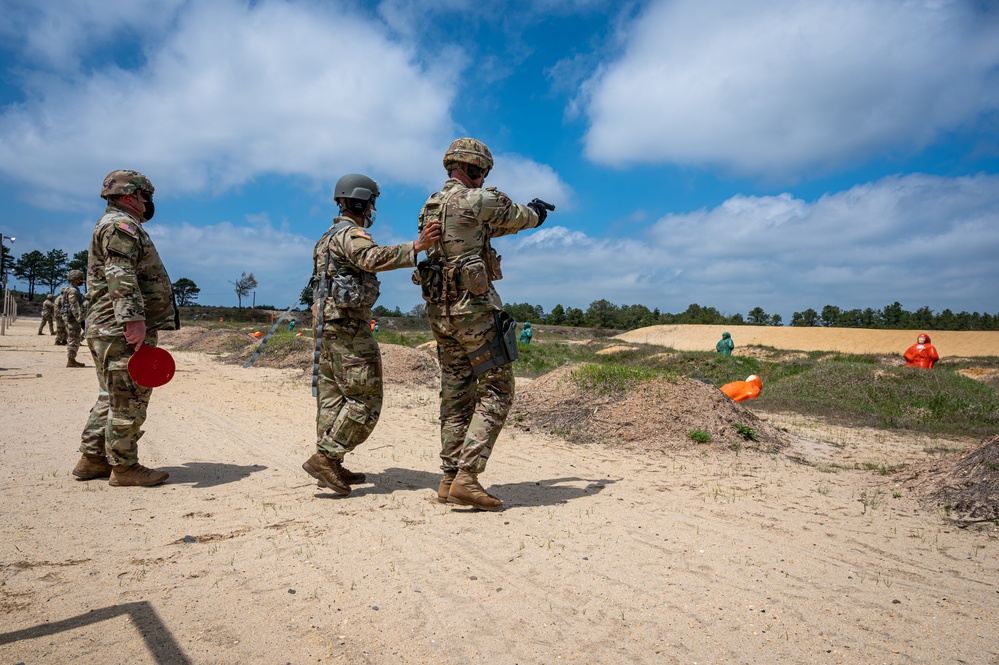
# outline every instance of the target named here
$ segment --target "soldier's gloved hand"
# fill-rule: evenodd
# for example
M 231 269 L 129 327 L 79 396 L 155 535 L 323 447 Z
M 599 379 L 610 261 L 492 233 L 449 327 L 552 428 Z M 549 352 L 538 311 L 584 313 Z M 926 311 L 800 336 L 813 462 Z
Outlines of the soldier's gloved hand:
M 539 222 L 538 226 L 543 224 L 547 216 L 548 211 L 545 206 L 540 203 L 538 199 L 534 199 L 526 205 L 538 214 Z

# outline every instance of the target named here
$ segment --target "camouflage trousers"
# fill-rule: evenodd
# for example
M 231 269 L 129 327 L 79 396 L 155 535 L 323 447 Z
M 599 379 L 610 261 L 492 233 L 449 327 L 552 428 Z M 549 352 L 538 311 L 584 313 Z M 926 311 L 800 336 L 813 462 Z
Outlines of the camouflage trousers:
M 469 353 L 479 348 L 497 332 L 492 311 L 451 317 L 431 317 L 431 328 L 438 345 L 438 352 L 441 369 L 441 468 L 447 473 L 460 469 L 475 473 L 483 472 L 514 400 L 515 384 L 512 364 L 495 367 L 477 377 L 473 372 L 468 357 Z
M 112 465 L 130 466 L 138 461 L 138 449 L 137 442 L 143 433 L 141 427 L 145 420 L 152 389 L 137 385 L 128 373 L 127 364 L 133 352 L 133 347 L 122 336 L 96 337 L 87 340 L 95 364 L 99 385 L 99 394 L 82 434 L 80 450 L 83 454 L 105 456 Z M 156 347 L 158 332 L 148 332 L 143 343 Z
M 53 315 L 51 314 L 47 315 L 43 314 L 41 320 L 38 330 L 38 334 L 42 334 L 46 323 L 48 323 L 49 331 L 49 335 L 55 335 L 54 330 Z
M 56 325 L 56 334 L 55 345 L 63 345 L 67 344 L 67 331 L 65 319 L 61 315 L 57 313 L 54 317 Z
M 326 323 L 321 341 L 317 396 L 317 450 L 333 459 L 341 459 L 368 438 L 378 422 L 383 400 L 382 368 L 380 352 L 368 322 L 356 319 L 342 318 Z
M 67 319 L 66 324 L 66 335 L 67 355 L 68 359 L 75 360 L 82 342 L 83 332 L 81 324 L 75 320 Z

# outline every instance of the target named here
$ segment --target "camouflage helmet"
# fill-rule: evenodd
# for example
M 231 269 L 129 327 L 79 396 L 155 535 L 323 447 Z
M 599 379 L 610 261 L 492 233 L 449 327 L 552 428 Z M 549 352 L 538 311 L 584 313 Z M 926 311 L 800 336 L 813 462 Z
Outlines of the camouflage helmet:
M 108 174 L 104 180 L 100 196 L 105 200 L 112 196 L 125 196 L 133 194 L 137 191 L 141 191 L 151 195 L 155 191 L 153 186 L 146 176 L 136 171 L 130 170 L 115 170 Z
M 334 201 L 343 198 L 369 201 L 379 196 L 380 191 L 376 182 L 372 179 L 366 176 L 359 174 L 348 174 L 343 176 L 337 181 L 334 192 Z
M 48 300 L 52 300 L 54 299 L 54 295 L 50 293 L 46 295 L 46 299 Z
M 83 272 L 77 269 L 69 271 L 67 275 L 67 279 L 70 283 L 77 282 L 77 281 L 81 282 L 85 281 L 85 277 Z
M 460 138 L 453 141 L 446 153 L 443 160 L 444 167 L 449 172 L 459 164 L 471 164 L 484 169 L 487 174 L 493 166 L 493 159 L 490 151 L 484 143 L 472 138 Z

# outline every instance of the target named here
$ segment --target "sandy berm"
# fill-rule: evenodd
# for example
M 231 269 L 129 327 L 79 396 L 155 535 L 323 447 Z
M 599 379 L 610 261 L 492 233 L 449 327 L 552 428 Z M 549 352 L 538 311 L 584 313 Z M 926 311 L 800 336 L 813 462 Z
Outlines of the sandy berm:
M 177 376 L 153 395 L 139 459 L 172 474 L 159 488 L 114 488 L 102 481 L 77 482 L 69 473 L 78 456 L 79 434 L 98 390 L 93 369 L 66 369 L 64 350 L 36 332 L 37 320 L 20 319 L 0 342 L 0 500 L 3 510 L 0 556 L 0 662 L 7 663 L 953 663 L 999 663 L 996 616 L 999 605 L 999 540 L 994 522 L 961 529 L 890 477 L 854 468 L 856 462 L 913 463 L 931 459 L 939 448 L 968 449 L 980 442 L 842 429 L 787 417 L 789 445 L 774 453 L 680 440 L 660 448 L 572 443 L 512 424 L 504 430 L 483 480 L 509 507 L 502 513 L 480 513 L 438 504 L 437 390 L 422 372 L 436 361 L 420 350 L 384 345 L 387 385 L 384 412 L 375 433 L 347 462 L 372 480 L 343 499 L 321 490 L 299 467 L 313 450 L 315 405 L 302 369 L 242 368 L 201 352 L 175 351 Z M 527 404 L 532 382 L 517 382 Z

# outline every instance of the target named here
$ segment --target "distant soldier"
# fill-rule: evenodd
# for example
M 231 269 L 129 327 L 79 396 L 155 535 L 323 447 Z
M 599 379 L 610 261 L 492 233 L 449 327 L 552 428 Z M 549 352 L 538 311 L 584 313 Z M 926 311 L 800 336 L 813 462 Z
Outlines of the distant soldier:
M 43 330 L 47 322 L 48 324 L 50 336 L 55 334 L 53 321 L 55 308 L 54 301 L 54 296 L 51 294 L 47 294 L 46 299 L 42 302 L 41 321 L 38 330 L 38 335 L 43 335 Z
M 514 400 L 515 382 L 511 363 L 517 352 L 516 325 L 506 312 L 492 282 L 501 279 L 500 258 L 490 244 L 490 239 L 541 226 L 549 209 L 537 199 L 526 205 L 517 204 L 493 187 L 483 188 L 484 181 L 493 166 L 492 152 L 481 142 L 471 138 L 459 138 L 450 145 L 442 161 L 449 178 L 440 190 L 429 197 L 419 215 L 420 229 L 439 220 L 441 227 L 441 241 L 430 249 L 416 276 L 421 285 L 441 366 L 441 458 L 444 475 L 438 487 L 438 501 L 495 511 L 503 510 L 502 500 L 485 492 L 477 477 L 483 472 Z
M 378 421 L 383 397 L 381 356 L 371 325 L 371 309 L 379 295 L 380 283 L 374 272 L 416 266 L 416 255 L 440 239 L 438 224 L 424 226 L 417 241 L 386 247 L 376 246 L 368 229 L 375 220 L 379 188 L 375 181 L 365 175 L 347 174 L 336 183 L 334 197 L 341 213 L 315 246 L 313 282 L 317 353 L 317 451 L 303 465 L 303 469 L 323 486 L 345 496 L 351 492 L 350 485 L 365 483 L 365 475 L 347 470 L 342 463 L 345 455 L 367 439 Z
M 100 195 L 108 202 L 105 213 L 95 226 L 90 246 L 87 279 L 88 308 L 86 322 L 86 339 L 95 363 L 100 390 L 81 437 L 81 457 L 72 473 L 81 480 L 110 476 L 110 486 L 155 486 L 169 478 L 168 472 L 148 468 L 138 463 L 138 445 L 152 389 L 137 385 L 128 372 L 127 365 L 134 352 L 144 345 L 157 346 L 159 330 L 179 329 L 179 312 L 174 303 L 171 282 L 150 237 L 142 226 L 154 216 L 153 185 L 143 174 L 129 170 L 115 170 L 105 178 Z
M 56 296 L 53 302 L 53 309 L 56 328 L 56 337 L 54 343 L 56 345 L 67 345 L 67 335 L 66 322 L 63 313 L 63 308 L 65 300 L 65 295 L 68 287 L 64 286 L 60 290 L 60 294 Z
M 729 332 L 723 332 L 721 340 L 716 345 L 716 352 L 722 355 L 729 356 L 731 355 L 734 348 L 734 343 Z
M 76 357 L 82 342 L 83 328 L 85 317 L 85 310 L 81 294 L 78 287 L 84 283 L 84 273 L 79 270 L 70 270 L 67 276 L 70 285 L 66 289 L 63 302 L 63 316 L 66 327 L 67 351 L 67 368 L 82 368 L 86 365 L 77 361 Z

